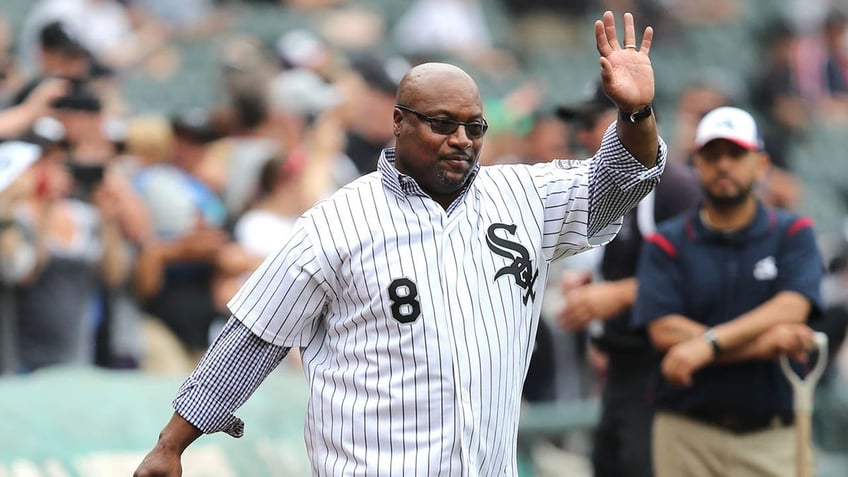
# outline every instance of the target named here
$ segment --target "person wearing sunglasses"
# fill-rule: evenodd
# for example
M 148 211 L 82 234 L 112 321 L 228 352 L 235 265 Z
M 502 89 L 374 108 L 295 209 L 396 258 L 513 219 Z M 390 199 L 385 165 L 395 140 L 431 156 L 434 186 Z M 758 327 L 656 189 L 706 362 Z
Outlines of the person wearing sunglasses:
M 395 146 L 382 150 L 377 171 L 354 181 L 306 212 L 296 223 L 290 238 L 258 268 L 228 305 L 233 316 L 173 401 L 175 413 L 134 475 L 139 477 L 179 475 L 181 452 L 202 434 L 222 431 L 239 437 L 245 425 L 234 414 L 293 347 L 299 348 L 310 391 L 305 433 L 313 475 L 427 476 L 434 475 L 518 475 L 517 437 L 522 388 L 537 329 L 549 262 L 606 243 L 616 235 L 623 214 L 654 188 L 665 165 L 666 147 L 658 135 L 650 107 L 654 94 L 654 75 L 648 55 L 654 31 L 648 26 L 638 46 L 632 14 L 624 14 L 624 42 L 618 40 L 612 11 L 594 24 L 604 90 L 622 113 L 609 128 L 599 151 L 591 160 L 480 167 L 479 156 L 487 126 L 476 81 L 457 66 L 430 62 L 411 68 L 400 82 L 392 122 Z

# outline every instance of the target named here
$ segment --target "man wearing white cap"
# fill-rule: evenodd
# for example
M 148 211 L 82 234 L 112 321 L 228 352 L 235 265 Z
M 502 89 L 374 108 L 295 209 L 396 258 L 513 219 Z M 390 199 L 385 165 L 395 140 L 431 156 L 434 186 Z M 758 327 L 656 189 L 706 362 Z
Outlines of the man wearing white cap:
M 812 332 L 805 322 L 821 310 L 820 280 L 823 272 L 810 219 L 767 206 L 753 193 L 758 181 L 767 173 L 768 163 L 753 117 L 741 109 L 723 106 L 706 114 L 697 127 L 694 164 L 706 198 L 694 210 L 658 225 L 657 232 L 647 238 L 642 249 L 638 274 L 639 290 L 633 317 L 634 325 L 646 326 L 654 348 L 663 353 L 653 397 L 656 408 L 653 439 L 653 460 L 657 477 L 686 475 L 709 476 L 747 475 L 768 476 L 794 476 L 795 437 L 792 413 L 792 393 L 776 359 L 781 353 L 801 357 L 812 342 Z

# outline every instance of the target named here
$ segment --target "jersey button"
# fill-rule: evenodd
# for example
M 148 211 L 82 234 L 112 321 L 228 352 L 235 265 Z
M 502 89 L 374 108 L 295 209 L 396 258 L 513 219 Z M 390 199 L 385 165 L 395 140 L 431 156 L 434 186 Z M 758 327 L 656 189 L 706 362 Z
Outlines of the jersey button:
M 461 401 L 467 404 L 470 404 L 470 397 L 467 390 L 463 389 L 461 390 L 460 391 L 460 397 Z

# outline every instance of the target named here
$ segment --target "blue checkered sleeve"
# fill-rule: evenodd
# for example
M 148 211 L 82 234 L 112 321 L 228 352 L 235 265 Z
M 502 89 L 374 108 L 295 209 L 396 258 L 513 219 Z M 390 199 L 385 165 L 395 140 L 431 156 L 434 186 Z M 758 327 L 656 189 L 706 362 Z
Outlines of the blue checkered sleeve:
M 204 433 L 225 432 L 234 437 L 242 437 L 245 423 L 233 414 L 251 395 L 284 358 L 290 349 L 271 344 L 261 339 L 236 319 L 231 317 L 192 373 L 181 386 L 172 404 L 177 413 Z
M 618 138 L 614 121 L 606 131 L 600 148 L 590 166 L 589 214 L 588 235 L 593 236 L 606 226 L 615 222 L 633 207 L 653 189 L 659 181 L 664 168 L 667 154 L 667 146 L 662 139 L 658 137 L 659 147 L 655 166 L 647 169 L 628 152 Z

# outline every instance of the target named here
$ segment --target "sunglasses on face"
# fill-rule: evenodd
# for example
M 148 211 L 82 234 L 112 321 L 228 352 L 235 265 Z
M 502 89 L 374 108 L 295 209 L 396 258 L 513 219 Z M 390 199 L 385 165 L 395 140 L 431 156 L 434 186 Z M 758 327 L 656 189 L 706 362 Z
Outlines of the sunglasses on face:
M 465 131 L 468 138 L 472 140 L 482 138 L 488 129 L 488 123 L 483 119 L 479 121 L 469 122 L 461 122 L 443 118 L 438 118 L 425 115 L 411 108 L 401 105 L 395 105 L 396 108 L 414 114 L 421 120 L 429 123 L 432 132 L 442 135 L 451 135 L 455 133 L 460 125 L 465 127 Z

